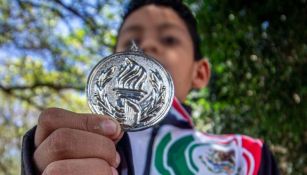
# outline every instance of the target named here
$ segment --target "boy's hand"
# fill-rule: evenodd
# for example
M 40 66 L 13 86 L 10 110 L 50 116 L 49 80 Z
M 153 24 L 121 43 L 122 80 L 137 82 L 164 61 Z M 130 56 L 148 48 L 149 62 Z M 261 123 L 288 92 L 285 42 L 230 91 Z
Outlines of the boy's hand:
M 119 155 L 116 151 L 115 144 L 122 136 L 122 135 L 119 123 L 107 116 L 100 116 L 92 114 L 78 114 L 66 110 L 55 108 L 51 108 L 42 112 L 39 118 L 35 136 L 35 143 L 36 149 L 34 153 L 34 161 L 40 173 L 51 175 L 58 174 L 69 174 L 78 175 L 85 174 L 89 175 L 104 174 L 117 174 L 116 169 L 120 161 Z

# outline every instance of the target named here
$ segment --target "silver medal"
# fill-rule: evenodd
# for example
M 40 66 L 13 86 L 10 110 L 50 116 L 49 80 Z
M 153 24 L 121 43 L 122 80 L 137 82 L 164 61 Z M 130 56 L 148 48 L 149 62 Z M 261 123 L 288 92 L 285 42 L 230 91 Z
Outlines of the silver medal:
M 145 54 L 137 48 L 137 46 L 133 43 L 131 48 L 127 51 L 113 54 L 103 59 L 94 67 L 89 76 L 88 79 L 86 92 L 89 106 L 93 113 L 108 115 L 116 119 L 125 131 L 136 131 L 148 128 L 158 123 L 165 117 L 171 106 L 174 95 L 174 87 L 172 79 L 169 73 L 164 69 L 162 65 L 153 58 Z

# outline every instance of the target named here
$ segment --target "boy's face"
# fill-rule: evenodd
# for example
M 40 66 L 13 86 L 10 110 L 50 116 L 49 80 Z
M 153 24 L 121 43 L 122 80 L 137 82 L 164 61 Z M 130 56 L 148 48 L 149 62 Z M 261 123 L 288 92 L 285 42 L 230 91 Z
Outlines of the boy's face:
M 194 53 L 192 40 L 188 30 L 183 20 L 170 8 L 153 5 L 147 5 L 133 12 L 125 21 L 119 34 L 116 50 L 117 52 L 126 50 L 130 46 L 131 40 L 135 40 L 138 46 L 147 54 L 157 59 L 170 73 L 173 79 L 175 88 L 175 95 L 180 101 L 184 101 L 187 95 L 192 88 L 200 88 L 206 85 L 210 76 L 210 71 L 208 63 L 206 60 L 194 61 Z

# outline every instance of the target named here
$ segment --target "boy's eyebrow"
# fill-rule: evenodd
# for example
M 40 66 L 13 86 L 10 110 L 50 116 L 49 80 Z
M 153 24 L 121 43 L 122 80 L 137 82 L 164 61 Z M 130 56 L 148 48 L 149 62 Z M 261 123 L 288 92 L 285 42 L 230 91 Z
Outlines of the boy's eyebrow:
M 183 28 L 175 24 L 171 23 L 164 23 L 160 24 L 157 28 L 160 32 L 161 31 L 169 29 L 178 29 L 183 32 L 185 32 L 187 31 Z M 143 31 L 145 29 L 140 25 L 135 24 L 124 28 L 122 31 L 122 33 L 127 33 L 131 32 L 138 33 Z
M 122 32 L 122 33 L 133 32 L 140 32 L 144 29 L 140 26 L 138 25 L 133 25 L 129 26 L 123 29 Z
M 186 32 L 186 30 L 179 26 L 175 24 L 171 23 L 163 23 L 158 26 L 158 30 L 160 31 L 168 29 L 176 29 L 177 30 L 178 29 L 182 31 L 182 32 Z

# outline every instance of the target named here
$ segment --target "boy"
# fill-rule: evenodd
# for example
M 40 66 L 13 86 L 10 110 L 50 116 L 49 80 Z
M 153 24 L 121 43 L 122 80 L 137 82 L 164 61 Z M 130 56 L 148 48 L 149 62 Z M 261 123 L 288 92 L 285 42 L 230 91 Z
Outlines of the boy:
M 104 174 L 202 174 L 210 175 L 217 174 L 225 175 L 246 174 L 254 175 L 259 174 L 278 174 L 277 168 L 270 152 L 262 141 L 241 135 L 225 135 L 219 136 L 200 133 L 194 129 L 188 111 L 179 103 L 184 101 L 191 88 L 199 89 L 207 85 L 210 77 L 210 69 L 208 61 L 200 56 L 199 39 L 196 29 L 196 23 L 190 11 L 180 1 L 152 0 L 150 1 L 131 1 L 130 5 L 119 30 L 116 51 L 124 51 L 130 44 L 131 40 L 135 40 L 140 48 L 146 53 L 154 57 L 169 71 L 173 78 L 175 89 L 175 98 L 171 109 L 166 118 L 158 126 L 141 131 L 122 134 L 119 124 L 108 116 L 99 116 L 92 114 L 78 114 L 61 109 L 53 108 L 43 111 L 40 116 L 37 127 L 28 132 L 25 136 L 23 143 L 22 164 L 23 174 L 69 174 L 78 175 L 85 174 L 89 175 Z

